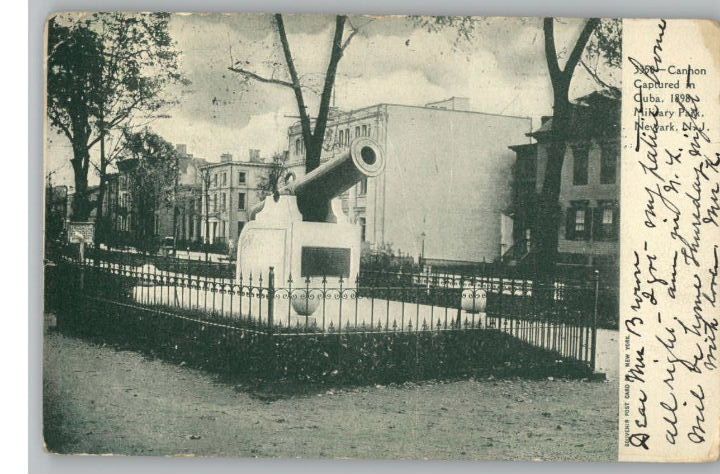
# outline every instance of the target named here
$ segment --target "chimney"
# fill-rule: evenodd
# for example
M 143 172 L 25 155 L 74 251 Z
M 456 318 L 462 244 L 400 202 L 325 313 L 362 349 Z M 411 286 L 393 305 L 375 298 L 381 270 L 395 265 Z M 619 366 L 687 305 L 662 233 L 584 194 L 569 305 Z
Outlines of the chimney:
M 221 163 L 227 163 L 232 161 L 232 154 L 228 153 L 223 153 L 220 158 L 221 158 Z
M 249 161 L 252 162 L 260 162 L 260 150 L 258 149 L 249 149 Z

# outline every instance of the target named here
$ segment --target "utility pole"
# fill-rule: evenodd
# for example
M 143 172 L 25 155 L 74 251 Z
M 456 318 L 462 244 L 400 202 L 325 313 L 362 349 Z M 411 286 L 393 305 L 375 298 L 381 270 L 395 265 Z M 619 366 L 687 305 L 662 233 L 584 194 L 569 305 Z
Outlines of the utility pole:
M 209 190 L 210 176 L 209 169 L 205 168 L 203 171 L 204 197 L 205 203 L 205 260 L 207 262 L 209 259 L 209 254 L 208 250 L 209 242 Z
M 177 256 L 177 217 L 178 211 L 177 200 L 179 180 L 179 175 L 180 171 L 179 166 L 179 155 L 176 150 L 175 155 L 175 161 L 173 199 L 173 218 L 172 222 L 173 236 L 173 257 Z

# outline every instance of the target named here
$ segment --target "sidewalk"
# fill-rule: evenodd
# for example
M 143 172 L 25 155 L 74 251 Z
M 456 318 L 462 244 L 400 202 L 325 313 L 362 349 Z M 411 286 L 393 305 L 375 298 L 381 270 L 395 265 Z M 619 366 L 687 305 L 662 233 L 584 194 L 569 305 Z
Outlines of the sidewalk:
M 188 250 L 177 249 L 175 257 L 177 258 L 194 260 L 205 261 L 205 252 L 201 251 L 186 251 Z M 215 262 L 221 262 L 226 263 L 230 262 L 230 258 L 227 254 L 208 253 L 208 261 Z M 123 250 L 112 248 L 112 251 L 126 253 L 132 253 L 134 254 L 141 253 L 134 249 L 130 248 Z M 99 244 L 99 249 L 108 250 L 108 247 L 104 244 Z

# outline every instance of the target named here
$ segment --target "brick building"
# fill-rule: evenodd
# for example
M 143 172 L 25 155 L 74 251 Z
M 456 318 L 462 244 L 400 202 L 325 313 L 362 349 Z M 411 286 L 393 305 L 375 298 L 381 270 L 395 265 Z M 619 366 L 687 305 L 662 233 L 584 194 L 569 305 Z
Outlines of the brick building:
M 559 201 L 562 217 L 558 230 L 559 264 L 598 267 L 615 266 L 618 254 L 619 227 L 620 145 L 620 100 L 612 94 L 596 92 L 578 99 L 574 107 L 574 116 L 572 128 L 566 139 L 565 153 L 562 170 Z M 516 152 L 516 162 L 513 172 L 513 204 L 511 211 L 514 222 L 513 229 L 514 245 L 503 257 L 510 264 L 518 264 L 531 258 L 535 231 L 538 196 L 542 188 L 547 160 L 548 146 L 554 139 L 551 131 L 552 119 L 546 116 L 538 129 L 527 135 L 536 141 L 530 144 L 513 145 L 509 148 Z

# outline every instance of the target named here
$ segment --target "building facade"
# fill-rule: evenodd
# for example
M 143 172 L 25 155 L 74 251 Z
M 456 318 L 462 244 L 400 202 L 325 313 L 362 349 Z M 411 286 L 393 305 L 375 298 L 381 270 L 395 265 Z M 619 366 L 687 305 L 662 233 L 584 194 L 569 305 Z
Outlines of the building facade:
M 170 205 L 161 206 L 155 211 L 154 234 L 159 237 L 166 237 L 175 236 L 178 248 L 192 247 L 201 241 L 200 228 L 201 215 L 199 202 L 202 194 L 202 168 L 207 165 L 207 161 L 188 152 L 185 144 L 179 144 L 175 146 L 178 154 L 178 178 Z
M 363 136 L 374 138 L 386 153 L 386 167 L 380 176 L 362 181 L 342 196 L 343 204 L 350 219 L 361 226 L 363 240 L 375 248 L 385 245 L 405 254 L 435 259 L 477 261 L 498 259 L 512 239 L 503 223 L 503 213 L 511 204 L 511 170 L 514 154 L 507 148 L 510 144 L 530 141 L 527 135 L 531 130 L 531 118 L 482 113 L 469 110 L 467 98 L 451 98 L 446 100 L 419 106 L 380 104 L 346 112 L 335 110 L 330 113 L 321 161 L 346 153 L 353 139 Z M 294 124 L 288 131 L 290 167 L 297 176 L 304 174 L 304 148 L 299 124 Z
M 577 99 L 571 132 L 563 140 L 565 144 L 565 154 L 562 167 L 559 203 L 562 217 L 558 230 L 559 263 L 567 265 L 590 266 L 615 266 L 618 254 L 619 229 L 620 147 L 620 99 L 599 92 Z M 513 191 L 514 245 L 512 250 L 505 255 L 508 263 L 519 263 L 532 254 L 532 240 L 535 233 L 538 196 L 542 189 L 548 156 L 548 147 L 555 139 L 551 131 L 552 119 L 546 116 L 538 129 L 528 135 L 536 140 L 533 144 L 514 145 L 510 147 L 516 154 L 516 162 L 513 172 Z
M 250 149 L 246 161 L 233 160 L 232 154 L 223 154 L 219 163 L 206 164 L 199 169 L 202 183 L 200 197 L 196 202 L 199 207 L 199 227 L 194 230 L 204 242 L 212 244 L 224 244 L 234 247 L 244 226 L 250 219 L 250 210 L 263 199 L 261 185 L 272 164 L 263 160 L 258 149 Z

